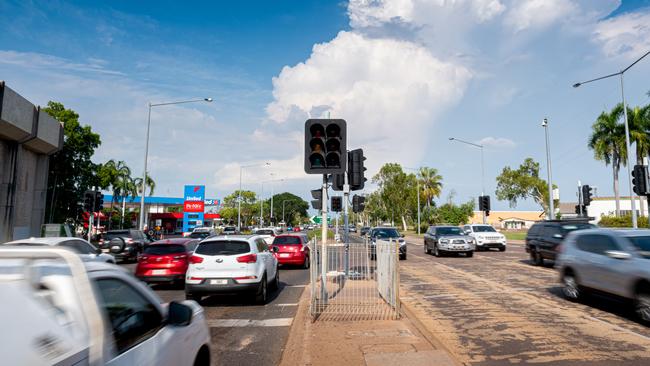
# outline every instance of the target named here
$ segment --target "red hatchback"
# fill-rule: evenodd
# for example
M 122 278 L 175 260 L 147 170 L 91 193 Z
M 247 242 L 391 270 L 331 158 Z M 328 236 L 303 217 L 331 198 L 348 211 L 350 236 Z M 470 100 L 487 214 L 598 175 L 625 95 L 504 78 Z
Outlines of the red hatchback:
M 279 264 L 284 265 L 298 265 L 303 267 L 301 268 L 309 268 L 310 264 L 309 257 L 310 253 L 307 244 L 307 237 L 304 235 L 296 235 L 286 234 L 276 236 L 270 247 L 273 251 L 273 247 L 277 247 L 279 249 L 274 254 L 277 259 Z
M 179 238 L 175 239 L 167 239 L 154 242 L 145 247 L 143 253 L 138 257 L 138 261 L 135 273 L 136 277 L 145 282 L 164 282 L 183 283 L 188 266 L 189 259 L 199 241 L 191 238 Z

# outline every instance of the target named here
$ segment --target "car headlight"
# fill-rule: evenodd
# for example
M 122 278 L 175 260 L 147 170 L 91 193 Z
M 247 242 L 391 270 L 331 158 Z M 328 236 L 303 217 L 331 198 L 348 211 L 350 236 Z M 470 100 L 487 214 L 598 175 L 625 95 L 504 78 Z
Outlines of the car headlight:
M 439 242 L 441 244 L 448 244 L 449 242 L 449 240 L 447 239 L 440 239 Z
M 474 239 L 470 239 L 466 242 L 470 244 L 475 244 L 476 241 Z

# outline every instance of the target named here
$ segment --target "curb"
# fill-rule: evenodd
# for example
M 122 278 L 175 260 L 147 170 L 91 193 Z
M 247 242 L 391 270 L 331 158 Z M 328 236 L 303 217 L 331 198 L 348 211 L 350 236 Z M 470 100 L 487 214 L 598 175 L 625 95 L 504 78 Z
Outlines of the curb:
M 452 351 L 446 345 L 430 332 L 426 326 L 422 322 L 418 317 L 413 310 L 410 305 L 407 305 L 404 301 L 400 300 L 401 307 L 401 311 L 413 324 L 417 329 L 430 344 L 435 348 L 446 352 L 450 359 L 458 366 L 465 366 Z
M 308 332 L 312 322 L 309 318 L 309 302 L 311 290 L 307 285 L 300 296 L 298 308 L 289 331 L 289 335 L 285 344 L 279 361 L 279 365 L 293 366 L 294 365 L 306 365 L 310 364 L 309 356 L 307 351 L 309 347 L 304 346 L 309 343 L 309 337 L 305 336 Z

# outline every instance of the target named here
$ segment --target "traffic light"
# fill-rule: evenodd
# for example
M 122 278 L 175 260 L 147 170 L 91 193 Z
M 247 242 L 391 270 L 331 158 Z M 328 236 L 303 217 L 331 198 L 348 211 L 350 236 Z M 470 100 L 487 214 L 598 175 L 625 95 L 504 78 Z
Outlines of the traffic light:
M 633 179 L 632 178 L 633 187 L 633 191 L 638 195 L 646 195 L 650 192 L 648 192 L 648 170 L 647 166 L 643 165 L 635 165 L 632 173 Z
M 485 211 L 487 214 L 490 210 L 490 196 L 479 196 L 479 210 L 481 211 Z
M 84 206 L 84 211 L 88 212 L 92 212 L 94 208 L 95 191 L 94 191 L 89 190 L 85 192 L 84 197 L 84 201 L 83 208 Z
M 317 210 L 322 210 L 322 191 L 321 189 L 317 189 L 315 190 L 311 190 L 311 195 L 315 199 L 311 201 L 312 207 Z
M 583 198 L 582 204 L 585 206 L 589 206 L 592 200 L 592 188 L 588 185 L 584 185 L 581 187 L 582 193 L 582 200 Z
M 337 173 L 339 174 L 334 174 L 330 177 L 332 177 L 332 189 L 335 191 L 343 191 L 344 187 L 344 174 L 346 173 Z
M 577 214 L 581 214 L 585 216 L 587 215 L 586 206 L 584 205 L 576 205 L 575 208 L 575 213 Z
M 331 211 L 336 212 L 341 212 L 342 210 L 342 197 L 340 196 L 332 196 L 331 199 Z
M 367 199 L 363 196 L 358 195 L 354 195 L 353 198 L 353 212 L 357 213 L 362 212 L 365 208 L 365 199 Z
M 307 174 L 329 174 L 342 173 L 346 171 L 346 121 L 342 119 L 308 119 L 305 124 L 305 150 L 304 169 Z
M 95 191 L 94 194 L 95 194 L 94 205 L 94 212 L 98 212 L 102 209 L 104 201 L 104 195 L 99 191 Z
M 348 157 L 349 162 L 348 171 L 349 182 L 351 190 L 361 190 L 364 188 L 364 184 L 367 179 L 365 177 L 365 170 L 367 170 L 364 166 L 364 162 L 366 159 L 363 154 L 363 149 L 357 149 L 349 152 Z

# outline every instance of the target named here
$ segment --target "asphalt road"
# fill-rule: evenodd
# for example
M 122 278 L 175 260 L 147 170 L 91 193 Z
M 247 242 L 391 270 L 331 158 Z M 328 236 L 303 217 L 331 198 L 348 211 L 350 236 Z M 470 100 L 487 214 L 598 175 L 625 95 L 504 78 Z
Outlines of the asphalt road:
M 212 339 L 212 365 L 277 365 L 281 357 L 293 319 L 296 314 L 298 301 L 309 280 L 309 270 L 281 267 L 280 272 L 281 285 L 279 289 L 270 295 L 270 301 L 264 306 L 251 304 L 245 296 L 231 295 L 214 296 L 206 298 L 202 302 L 211 331 Z M 162 285 L 151 286 L 164 302 L 175 300 L 185 300 L 184 289 Z M 123 264 L 133 272 L 136 264 Z
M 407 261 L 401 261 L 401 294 L 405 302 L 412 304 L 423 323 L 467 365 L 495 365 L 532 363 L 546 365 L 650 365 L 650 328 L 637 322 L 629 304 L 606 297 L 593 296 L 583 303 L 572 303 L 562 297 L 558 275 L 551 265 L 544 267 L 532 267 L 522 244 L 510 244 L 506 252 L 477 252 L 472 259 L 462 256 L 437 258 L 431 255 L 424 254 L 423 245 L 419 242 L 409 242 L 409 256 Z

